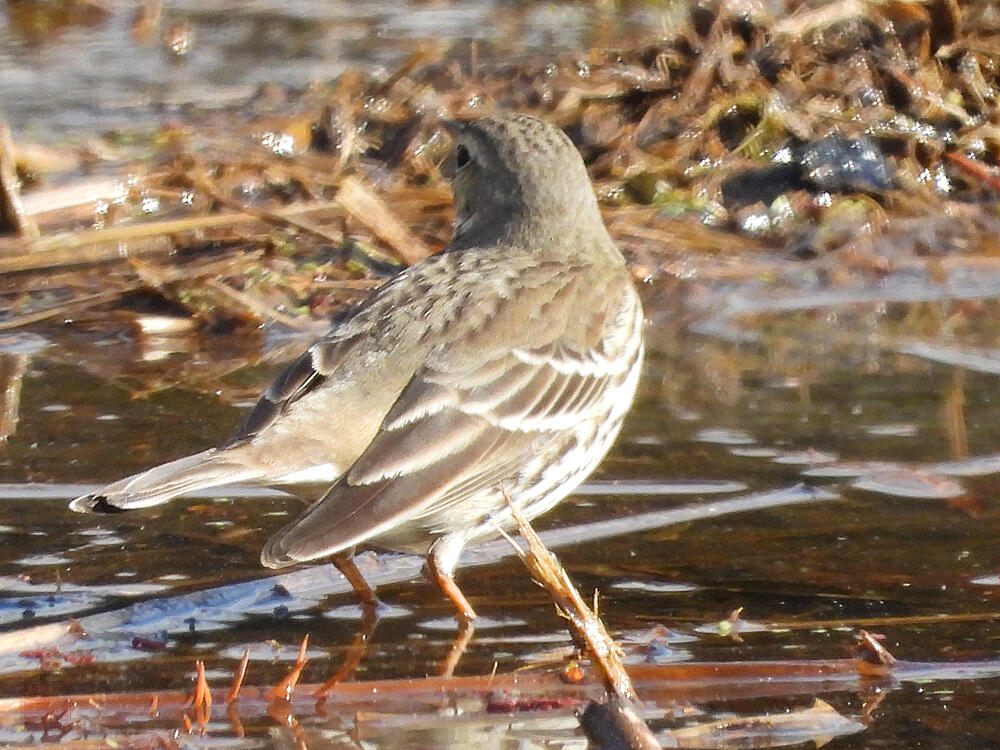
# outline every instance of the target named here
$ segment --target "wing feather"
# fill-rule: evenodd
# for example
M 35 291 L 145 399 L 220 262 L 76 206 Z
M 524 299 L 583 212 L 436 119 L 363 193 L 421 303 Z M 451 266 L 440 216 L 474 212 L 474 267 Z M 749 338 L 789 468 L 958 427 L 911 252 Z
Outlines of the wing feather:
M 261 556 L 262 563 L 269 567 L 277 567 L 328 555 L 378 536 L 396 524 L 419 513 L 420 507 L 414 509 L 414 498 L 434 498 L 482 460 L 497 442 L 497 436 L 486 433 L 461 450 L 407 475 L 404 479 L 384 479 L 368 484 L 354 485 L 344 478 L 323 498 L 318 501 L 299 518 L 274 535 L 265 546 Z
M 551 389 L 559 388 L 563 378 L 556 369 L 548 365 L 535 366 L 531 379 L 527 379 L 521 387 L 506 394 L 493 402 L 485 413 L 490 421 L 507 429 L 516 428 L 517 423 L 532 416 L 537 416 L 535 407 Z
M 481 437 L 487 427 L 482 420 L 451 408 L 409 423 L 396 429 L 382 431 L 371 446 L 378 450 L 367 449 L 350 469 L 347 479 L 350 485 L 359 486 L 416 472 L 434 464 L 442 458 L 457 454 Z
M 321 386 L 343 360 L 351 349 L 352 340 L 342 341 L 323 339 L 312 346 L 288 366 L 269 386 L 250 412 L 241 427 L 224 447 L 230 447 L 250 440 L 269 426 L 293 404 Z

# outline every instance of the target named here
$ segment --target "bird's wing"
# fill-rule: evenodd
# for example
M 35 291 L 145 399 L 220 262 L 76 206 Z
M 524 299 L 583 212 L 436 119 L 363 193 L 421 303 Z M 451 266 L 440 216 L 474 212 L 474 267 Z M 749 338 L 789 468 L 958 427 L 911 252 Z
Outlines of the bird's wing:
M 321 385 L 350 350 L 352 341 L 324 338 L 313 345 L 281 372 L 265 391 L 234 436 L 222 447 L 231 448 L 250 440 L 269 426 L 294 403 Z
M 633 362 L 623 352 L 636 337 L 604 337 L 611 316 L 636 313 L 639 304 L 626 281 L 588 292 L 589 310 L 577 303 L 561 304 L 562 317 L 551 307 L 539 306 L 536 318 L 522 321 L 520 332 L 492 340 L 514 340 L 515 346 L 486 345 L 484 340 L 464 339 L 416 373 L 384 419 L 375 438 L 342 479 L 322 499 L 269 540 L 262 554 L 263 564 L 274 567 L 328 555 L 379 536 L 410 519 L 429 518 L 447 507 L 481 499 L 514 478 L 535 456 L 572 438 L 574 426 L 601 414 L 607 389 L 624 380 Z M 577 285 L 551 295 L 581 293 Z

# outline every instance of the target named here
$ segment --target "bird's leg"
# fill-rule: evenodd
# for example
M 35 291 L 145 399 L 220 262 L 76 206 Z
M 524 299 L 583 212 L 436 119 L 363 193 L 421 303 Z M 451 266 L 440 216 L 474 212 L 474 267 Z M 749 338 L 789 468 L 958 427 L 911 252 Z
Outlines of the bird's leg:
M 442 663 L 440 671 L 440 675 L 445 678 L 449 678 L 453 676 L 455 669 L 472 638 L 475 628 L 472 620 L 462 616 L 459 619 L 459 630 L 458 634 L 453 641 L 448 654 Z
M 370 605 L 362 605 L 362 617 L 359 629 L 350 645 L 346 649 L 343 662 L 334 674 L 315 691 L 315 696 L 320 697 L 337 684 L 352 678 L 357 668 L 366 655 L 378 620 L 376 608 Z
M 354 562 L 352 553 L 333 555 L 332 562 L 352 586 L 364 606 L 377 609 L 380 603 L 375 590 L 366 580 Z
M 378 620 L 378 609 L 381 605 L 374 588 L 370 586 L 354 562 L 352 553 L 333 555 L 332 562 L 345 577 L 355 590 L 362 604 L 362 616 L 359 629 L 345 653 L 344 662 L 334 675 L 325 682 L 315 693 L 319 697 L 335 685 L 351 677 L 366 654 Z
M 462 592 L 455 581 L 452 574 L 462 548 L 462 544 L 449 543 L 448 537 L 443 537 L 433 545 L 424 567 L 424 573 L 431 581 L 439 586 L 453 603 L 457 609 L 461 618 L 471 621 L 477 617 L 475 611 Z
M 425 575 L 442 589 L 458 610 L 459 631 L 452 644 L 446 657 L 441 666 L 440 673 L 442 677 L 451 677 L 460 659 L 472 638 L 474 631 L 472 622 L 476 615 L 475 611 L 454 580 L 452 573 L 456 565 L 464 543 L 461 538 L 450 538 L 446 536 L 440 539 L 432 545 L 424 570 Z

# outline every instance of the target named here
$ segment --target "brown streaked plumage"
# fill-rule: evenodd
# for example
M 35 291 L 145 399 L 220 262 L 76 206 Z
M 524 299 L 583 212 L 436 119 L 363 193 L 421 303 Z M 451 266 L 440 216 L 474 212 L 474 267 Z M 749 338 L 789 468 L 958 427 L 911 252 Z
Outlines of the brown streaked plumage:
M 633 399 L 642 357 L 642 308 L 622 258 L 604 227 L 582 159 L 560 130 L 533 117 L 513 114 L 456 126 L 456 229 L 451 245 L 388 282 L 278 377 L 251 412 L 239 433 L 224 445 L 117 482 L 71 503 L 75 510 L 116 511 L 158 504 L 186 491 L 232 482 L 317 485 L 315 504 L 269 539 L 260 559 L 272 568 L 332 555 L 367 600 L 375 598 L 348 562 L 355 546 L 367 545 L 428 555 L 429 572 L 468 618 L 475 614 L 451 578 L 463 545 L 510 525 L 504 492 L 529 519 L 551 508 L 590 473 L 609 448 Z

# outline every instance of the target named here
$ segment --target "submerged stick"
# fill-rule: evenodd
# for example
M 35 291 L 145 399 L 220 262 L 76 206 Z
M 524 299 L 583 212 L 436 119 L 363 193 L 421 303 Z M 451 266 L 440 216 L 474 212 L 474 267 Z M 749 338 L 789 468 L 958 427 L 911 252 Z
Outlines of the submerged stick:
M 960 681 L 991 679 L 1000 676 L 1000 661 L 914 662 L 898 660 L 891 665 L 864 664 L 860 658 L 818 660 L 707 662 L 630 665 L 629 673 L 644 695 L 660 704 L 672 701 L 702 702 L 813 694 L 819 692 L 856 691 L 874 675 L 910 684 L 926 683 L 933 680 Z M 496 711 L 505 706 L 504 695 L 512 695 L 525 706 L 540 696 L 590 701 L 600 694 L 589 667 L 584 666 L 584 678 L 578 682 L 566 682 L 563 668 L 543 667 L 472 676 L 405 678 L 340 683 L 327 689 L 323 701 L 297 700 L 297 709 L 305 715 L 319 706 L 345 714 L 368 708 L 410 707 L 416 703 L 434 704 L 439 709 L 441 695 L 481 695 L 487 702 L 484 707 Z M 149 712 L 153 701 L 161 719 L 177 715 L 190 706 L 191 691 L 163 689 L 106 693 L 101 692 L 0 698 L 0 726 L 10 723 L 11 715 L 19 720 L 72 708 L 102 712 L 105 716 L 119 712 L 136 715 Z M 241 686 L 239 702 L 248 715 L 260 715 L 271 701 L 271 686 Z M 312 683 L 298 685 L 296 697 L 312 696 L 320 685 Z M 220 687 L 212 691 L 213 703 L 224 703 L 229 689 Z
M 338 594 L 354 594 L 353 589 L 332 564 L 324 563 L 266 577 L 170 596 L 158 595 L 115 610 L 108 610 L 102 605 L 73 612 L 80 626 L 93 635 L 108 633 L 128 622 L 144 621 L 149 629 L 187 630 L 186 617 L 210 621 L 219 614 L 220 601 L 238 601 L 244 609 L 259 599 L 267 599 L 277 583 L 292 595 L 286 604 L 292 612 L 304 611 L 326 597 Z M 831 501 L 839 496 L 828 489 L 797 486 L 627 516 L 547 531 L 542 536 L 547 546 L 554 548 L 601 540 L 617 536 L 735 513 L 806 503 Z M 354 559 L 367 581 L 376 587 L 422 578 L 423 557 L 413 555 L 376 555 L 363 554 Z M 0 655 L 12 653 L 28 647 L 38 648 L 59 639 L 70 629 L 71 621 L 61 623 L 27 627 L 0 634 Z M 467 568 L 493 564 L 514 553 L 506 541 L 499 540 L 466 550 L 461 565 Z M 46 497 L 69 498 L 92 491 L 93 485 L 62 485 L 53 494 L 34 491 L 20 497 L 27 499 Z M 247 497 L 235 488 L 213 488 L 211 496 Z M 17 497 L 13 485 L 0 485 L 0 495 L 7 498 Z M 593 491 L 595 484 L 581 487 Z M 41 588 L 39 595 L 49 593 Z
M 227 705 L 232 703 L 238 699 L 240 691 L 244 681 L 249 661 L 250 653 L 250 649 L 246 648 L 239 664 L 234 674 L 233 680 L 229 691 L 225 698 L 225 702 Z

